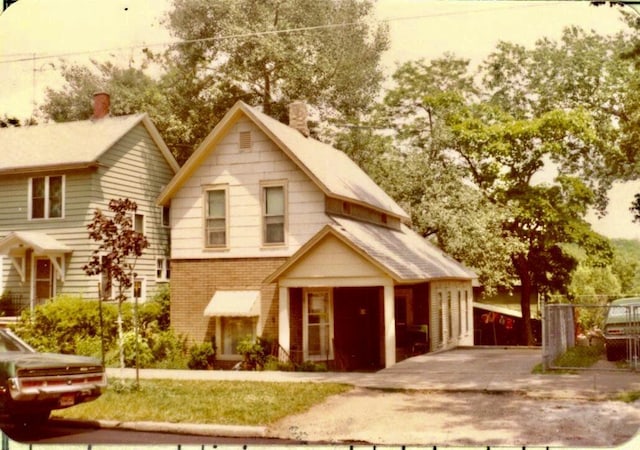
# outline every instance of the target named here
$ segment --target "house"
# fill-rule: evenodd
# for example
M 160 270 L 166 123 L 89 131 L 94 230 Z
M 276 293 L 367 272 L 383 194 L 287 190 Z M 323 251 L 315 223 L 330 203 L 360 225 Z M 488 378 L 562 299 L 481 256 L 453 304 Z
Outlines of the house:
M 167 283 L 169 272 L 169 239 L 168 214 L 156 205 L 156 197 L 180 168 L 150 119 L 144 114 L 109 117 L 109 94 L 99 93 L 94 98 L 94 115 L 91 120 L 0 129 L 0 295 L 11 301 L 3 315 L 13 315 L 26 307 L 32 307 L 59 294 L 81 295 L 87 298 L 98 298 L 99 277 L 87 277 L 83 270 L 97 244 L 89 239 L 87 227 L 96 208 L 107 210 L 110 199 L 127 198 L 134 200 L 139 205 L 134 220 L 136 229 L 143 232 L 150 242 L 150 247 L 136 265 L 137 286 L 142 289 L 142 299 L 153 294 L 160 283 Z
M 194 342 L 215 341 L 218 361 L 240 360 L 235 347 L 246 336 L 260 336 L 277 344 L 279 357 L 297 361 L 320 361 L 335 369 L 362 370 L 389 366 L 409 354 L 473 344 L 472 315 L 472 280 L 476 275 L 408 228 L 409 215 L 341 151 L 308 137 L 306 105 L 297 101 L 290 106 L 290 125 L 283 124 L 240 101 L 230 109 L 159 196 L 158 204 L 170 208 L 171 231 L 171 326 Z

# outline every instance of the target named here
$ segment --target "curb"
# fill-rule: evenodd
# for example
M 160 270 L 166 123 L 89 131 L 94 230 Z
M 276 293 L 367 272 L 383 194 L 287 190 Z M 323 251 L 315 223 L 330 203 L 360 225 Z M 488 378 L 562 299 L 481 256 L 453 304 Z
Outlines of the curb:
M 81 428 L 95 428 L 128 430 L 144 432 L 159 432 L 177 434 L 186 434 L 204 436 L 246 438 L 262 438 L 267 437 L 267 427 L 263 426 L 253 426 L 210 424 L 197 424 L 143 421 L 136 422 L 130 421 L 98 420 L 81 420 L 57 418 L 53 418 L 48 422 L 54 425 Z

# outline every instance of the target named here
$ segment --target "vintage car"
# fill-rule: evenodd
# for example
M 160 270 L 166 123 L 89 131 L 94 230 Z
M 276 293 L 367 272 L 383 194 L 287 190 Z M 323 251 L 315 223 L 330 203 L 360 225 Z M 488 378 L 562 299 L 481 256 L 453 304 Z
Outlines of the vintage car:
M 640 336 L 640 297 L 624 298 L 612 301 L 609 305 L 604 327 L 604 334 L 607 359 L 610 361 L 620 360 L 629 355 L 633 355 L 638 356 L 638 340 Z
M 52 410 L 70 407 L 76 404 L 93 400 L 101 395 L 107 384 L 104 368 L 100 362 L 94 358 L 72 355 L 37 352 L 8 329 L 0 329 L 0 414 L 12 422 L 27 425 L 37 425 L 47 421 Z

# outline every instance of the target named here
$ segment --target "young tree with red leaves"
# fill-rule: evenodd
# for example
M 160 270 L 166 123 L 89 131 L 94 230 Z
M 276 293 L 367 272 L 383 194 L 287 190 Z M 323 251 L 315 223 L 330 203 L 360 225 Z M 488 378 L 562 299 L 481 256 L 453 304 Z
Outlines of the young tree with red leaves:
M 124 369 L 124 339 L 122 323 L 122 304 L 127 298 L 127 293 L 132 287 L 136 278 L 135 267 L 138 259 L 150 244 L 143 234 L 134 230 L 133 219 L 137 210 L 137 204 L 129 199 L 112 199 L 109 203 L 109 211 L 113 213 L 113 217 L 106 216 L 100 209 L 95 209 L 92 222 L 87 225 L 90 239 L 100 243 L 98 247 L 93 251 L 90 262 L 82 268 L 87 275 L 105 275 L 108 285 L 102 287 L 102 292 L 111 292 L 112 284 L 117 287 L 116 299 L 118 303 L 118 332 L 120 356 L 120 366 Z

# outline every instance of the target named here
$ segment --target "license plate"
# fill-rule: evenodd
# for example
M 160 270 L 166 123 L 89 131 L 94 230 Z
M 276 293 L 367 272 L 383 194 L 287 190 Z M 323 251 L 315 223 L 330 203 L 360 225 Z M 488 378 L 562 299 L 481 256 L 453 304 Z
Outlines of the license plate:
M 59 402 L 60 406 L 64 407 L 69 406 L 71 406 L 75 404 L 75 396 L 73 395 L 64 395 L 60 398 Z

